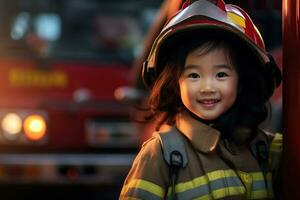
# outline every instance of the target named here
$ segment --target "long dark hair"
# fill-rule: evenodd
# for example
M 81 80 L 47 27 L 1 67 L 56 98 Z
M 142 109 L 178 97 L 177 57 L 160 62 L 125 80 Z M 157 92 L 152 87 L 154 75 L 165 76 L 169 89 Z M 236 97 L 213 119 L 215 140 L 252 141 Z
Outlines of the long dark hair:
M 154 118 L 158 116 L 163 116 L 157 128 L 164 123 L 174 125 L 176 114 L 186 108 L 182 105 L 179 89 L 179 85 L 178 81 L 183 69 L 187 55 L 191 51 L 205 44 L 205 49 L 203 55 L 217 48 L 223 48 L 227 50 L 229 58 L 236 68 L 239 77 L 237 98 L 234 104 L 228 111 L 221 115 L 218 119 L 214 120 L 214 127 L 227 134 L 223 134 L 233 138 L 242 137 L 238 132 L 242 130 L 248 134 L 255 133 L 258 126 L 268 117 L 268 110 L 266 106 L 269 92 L 268 87 L 268 80 L 265 80 L 265 72 L 260 61 L 250 48 L 239 40 L 232 37 L 222 37 L 218 35 L 208 36 L 200 38 L 190 35 L 181 42 L 172 42 L 174 43 L 167 57 L 164 58 L 163 66 L 159 74 L 150 91 L 149 103 L 151 114 L 149 118 Z

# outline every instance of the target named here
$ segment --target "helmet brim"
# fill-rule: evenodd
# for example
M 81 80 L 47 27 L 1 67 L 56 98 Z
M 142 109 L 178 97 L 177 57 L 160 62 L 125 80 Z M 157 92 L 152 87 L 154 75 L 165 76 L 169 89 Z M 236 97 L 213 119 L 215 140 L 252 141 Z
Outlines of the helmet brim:
M 154 44 L 155 51 L 150 53 L 148 61 L 151 61 L 148 66 L 150 69 L 152 64 L 155 69 L 155 73 L 159 74 L 169 58 L 173 51 L 185 45 L 188 40 L 207 40 L 217 38 L 221 38 L 228 41 L 234 45 L 244 46 L 246 50 L 245 52 L 254 59 L 259 59 L 259 62 L 263 65 L 269 61 L 269 59 L 264 51 L 260 49 L 248 39 L 240 33 L 221 24 L 200 25 L 198 24 L 196 25 L 188 25 L 181 29 L 180 27 L 175 30 L 171 30 L 160 35 L 157 40 Z

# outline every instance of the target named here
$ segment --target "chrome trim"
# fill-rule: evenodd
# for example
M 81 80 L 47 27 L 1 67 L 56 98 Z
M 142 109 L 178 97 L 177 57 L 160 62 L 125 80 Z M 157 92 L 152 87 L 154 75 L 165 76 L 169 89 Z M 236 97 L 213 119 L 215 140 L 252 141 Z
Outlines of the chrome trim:
M 0 154 L 0 165 L 58 165 L 85 165 L 108 166 L 130 166 L 136 154 L 96 154 L 92 155 L 88 154 Z
M 204 16 L 208 18 L 208 19 L 211 18 L 212 13 L 214 14 L 214 18 L 213 20 L 222 22 L 226 24 L 229 24 L 241 31 L 243 31 L 240 27 L 230 21 L 227 17 L 227 13 L 214 4 L 208 1 L 202 0 L 195 2 L 183 10 L 177 15 L 169 21 L 167 25 L 162 29 L 161 33 L 173 26 L 182 22 L 191 17 L 196 16 Z

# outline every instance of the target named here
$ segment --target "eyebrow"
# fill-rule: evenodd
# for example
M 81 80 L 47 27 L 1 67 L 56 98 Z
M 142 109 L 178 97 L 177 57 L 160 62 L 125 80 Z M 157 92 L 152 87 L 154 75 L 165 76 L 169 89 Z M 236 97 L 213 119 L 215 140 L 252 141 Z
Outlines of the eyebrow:
M 219 65 L 214 65 L 214 67 L 219 68 L 225 68 L 231 70 L 235 69 L 234 68 L 232 65 L 222 64 L 217 64 Z M 186 65 L 184 66 L 184 70 L 186 70 L 196 68 L 201 67 L 201 65 L 196 65 L 190 64 L 192 65 Z

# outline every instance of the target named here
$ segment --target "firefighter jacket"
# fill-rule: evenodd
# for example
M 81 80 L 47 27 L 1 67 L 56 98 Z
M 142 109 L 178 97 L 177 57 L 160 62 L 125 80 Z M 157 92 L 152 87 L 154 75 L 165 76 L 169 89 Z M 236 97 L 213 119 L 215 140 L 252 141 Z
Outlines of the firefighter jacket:
M 199 122 L 190 122 L 190 119 L 180 118 L 173 129 L 180 132 L 185 145 L 188 159 L 188 165 L 180 170 L 175 186 L 175 190 L 178 200 L 184 200 L 199 199 L 203 200 L 220 199 L 240 200 L 245 199 L 273 199 L 273 193 L 271 168 L 278 164 L 278 160 L 269 160 L 267 171 L 263 172 L 262 168 L 252 152 L 249 144 L 238 146 L 221 138 L 218 130 Z M 120 195 L 120 199 L 134 199 L 153 200 L 166 199 L 170 198 L 171 189 L 169 181 L 170 179 L 168 166 L 164 158 L 160 141 L 155 135 L 144 143 L 141 150 L 138 154 L 126 179 Z M 274 158 L 281 150 L 281 136 L 272 137 L 274 141 L 268 143 L 270 159 Z M 268 136 L 262 132 L 256 137 L 268 141 Z

